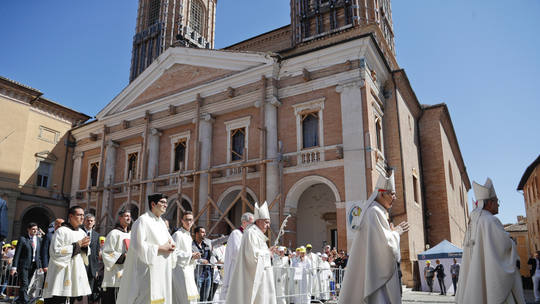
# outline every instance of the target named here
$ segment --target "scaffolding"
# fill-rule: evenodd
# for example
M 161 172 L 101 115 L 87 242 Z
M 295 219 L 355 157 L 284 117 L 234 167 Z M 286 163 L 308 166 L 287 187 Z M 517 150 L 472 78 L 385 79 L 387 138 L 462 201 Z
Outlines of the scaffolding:
M 178 180 L 177 197 L 175 201 L 177 212 L 176 225 L 180 227 L 180 211 L 185 212 L 185 208 L 181 205 L 184 178 L 193 179 L 192 207 L 195 221 L 198 221 L 206 212 L 206 226 L 208 235 L 212 234 L 224 220 L 233 230 L 237 228 L 231 221 L 228 216 L 229 211 L 238 203 L 242 203 L 242 214 L 248 211 L 253 212 L 254 206 L 248 201 L 246 193 L 247 183 L 247 170 L 258 165 L 260 174 L 260 190 L 259 199 L 261 203 L 266 201 L 266 164 L 277 160 L 279 171 L 279 193 L 268 206 L 270 211 L 277 203 L 279 207 L 279 220 L 278 227 L 284 218 L 283 211 L 284 207 L 283 194 L 283 145 L 279 141 L 278 159 L 266 158 L 266 141 L 265 106 L 261 103 L 260 110 L 260 123 L 258 127 L 260 131 L 259 160 L 247 161 L 247 148 L 244 149 L 241 162 L 216 166 L 212 165 L 212 154 L 208 155 L 210 165 L 205 169 L 200 168 L 200 154 L 201 146 L 199 130 L 200 119 L 195 119 L 195 132 L 196 136 L 194 148 L 193 170 L 189 172 L 184 172 L 184 164 L 180 161 L 178 173 L 168 174 L 156 177 L 158 171 L 156 166 L 152 168 L 154 173 L 152 178 L 147 178 L 148 166 L 148 140 L 151 124 L 151 115 L 149 111 L 145 111 L 145 122 L 141 155 L 141 164 L 135 173 L 139 180 L 133 180 L 134 171 L 129 170 L 127 182 L 113 183 L 111 176 L 107 177 L 108 183 L 104 186 L 104 164 L 106 160 L 105 153 L 108 131 L 108 127 L 104 124 L 101 138 L 100 157 L 100 164 L 98 168 L 97 187 L 91 187 L 92 183 L 91 179 L 87 180 L 86 199 L 86 212 L 89 213 L 93 195 L 96 199 L 95 203 L 96 213 L 96 228 L 105 227 L 105 231 L 98 231 L 103 234 L 107 234 L 113 228 L 115 221 L 112 208 L 114 204 L 114 193 L 116 189 L 126 187 L 127 191 L 128 210 L 132 210 L 131 204 L 134 186 L 139 188 L 139 216 L 146 211 L 146 191 L 149 184 L 152 188 L 152 192 L 156 192 L 158 183 L 176 177 Z M 242 171 L 242 189 L 225 211 L 221 210 L 212 198 L 212 182 L 214 173 L 237 168 Z M 208 188 L 206 200 L 203 207 L 199 209 L 199 191 L 202 174 L 207 174 Z M 201 108 L 204 100 L 199 93 L 195 101 L 196 107 L 195 118 L 201 118 Z M 263 75 L 260 81 L 261 100 L 266 100 L 266 77 Z M 271 226 L 267 233 L 270 243 L 277 238 L 278 232 Z M 212 225 L 212 214 L 214 210 L 218 212 L 219 216 L 218 220 Z

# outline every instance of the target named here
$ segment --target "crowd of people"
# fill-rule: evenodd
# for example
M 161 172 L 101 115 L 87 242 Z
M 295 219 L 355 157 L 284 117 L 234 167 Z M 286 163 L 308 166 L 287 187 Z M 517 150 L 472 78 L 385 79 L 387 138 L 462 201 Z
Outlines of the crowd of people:
M 193 212 L 184 212 L 181 221 L 183 226 L 169 233 L 168 224 L 162 217 L 168 206 L 167 195 L 155 193 L 148 196 L 149 210 L 132 224 L 130 211 L 120 211 L 115 228 L 104 238 L 94 231 L 95 218 L 76 205 L 68 210 L 68 221 L 57 219 L 41 239 L 37 224 L 29 223 L 27 230 L 28 234 L 2 249 L 11 267 L 6 273 L 8 280 L 17 276 L 19 284 L 17 303 L 29 302 L 28 287 L 32 274 L 42 277 L 44 303 L 117 303 L 121 304 L 188 303 L 222 301 L 226 304 L 250 303 L 265 304 L 311 303 L 312 299 L 324 302 L 336 293 L 337 284 L 341 285 L 338 304 L 361 303 L 401 303 L 400 237 L 410 229 L 407 221 L 393 225 L 388 213 L 396 198 L 394 176 L 387 177 L 380 175 L 373 193 L 360 207 L 361 213 L 354 220 L 355 233 L 350 256 L 327 245 L 321 253 L 315 253 L 311 245 L 302 246 L 293 251 L 281 246 L 268 246 L 267 232 L 271 223 L 268 204 L 255 205 L 254 214 L 246 213 L 241 216 L 242 225 L 229 235 L 211 240 L 207 238 L 205 227 L 194 227 Z M 524 303 L 521 279 L 516 263 L 519 259 L 515 245 L 496 216 L 499 204 L 492 182 L 489 178 L 485 185 L 473 184 L 478 206 L 473 210 L 465 238 L 462 266 L 455 260 L 450 270 L 457 303 Z M 438 278 L 442 294 L 446 294 L 444 266 L 437 259 L 435 268 L 428 263 L 423 273 L 431 291 L 434 278 Z M 533 277 L 537 302 L 540 277 L 540 262 L 537 255 L 528 262 L 537 271 Z M 343 278 L 341 272 L 333 272 L 331 268 L 345 270 Z
M 2 247 L 4 267 L 0 277 L 1 297 L 16 298 L 16 303 L 27 303 L 40 294 L 29 290 L 30 280 L 34 277 L 34 286 L 38 285 L 45 303 L 102 303 L 168 303 L 190 303 L 225 300 L 233 279 L 233 270 L 241 252 L 241 245 L 245 231 L 258 227 L 254 222 L 269 214 L 265 203 L 262 213 L 257 205 L 255 215 L 248 212 L 242 215 L 242 224 L 229 235 L 210 240 L 204 227 L 194 227 L 194 217 L 191 211 L 184 212 L 181 220 L 182 226 L 169 231 L 167 219 L 162 218 L 167 206 L 167 196 L 157 193 L 149 196 L 150 210 L 133 223 L 130 212 L 126 210 L 120 211 L 114 228 L 105 236 L 101 236 L 94 230 L 95 218 L 93 214 L 86 214 L 80 206 L 69 208 L 67 221 L 58 218 L 48 228 L 47 233 L 43 233 L 36 223 L 30 223 L 27 228 L 27 234 Z M 308 244 L 293 251 L 282 246 L 268 250 L 273 276 L 269 277 L 278 303 L 309 303 L 312 298 L 327 301 L 335 294 L 336 282 L 341 279 L 330 268 L 346 269 L 348 256 L 343 252 L 325 245 L 323 252 L 314 253 L 312 245 Z M 300 296 L 288 296 L 292 294 L 303 294 Z M 299 273 L 294 269 L 303 269 Z

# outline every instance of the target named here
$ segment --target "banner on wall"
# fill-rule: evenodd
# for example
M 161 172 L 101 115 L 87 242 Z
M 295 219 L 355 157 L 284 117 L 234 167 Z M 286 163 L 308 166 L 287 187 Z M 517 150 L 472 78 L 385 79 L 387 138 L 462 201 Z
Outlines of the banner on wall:
M 366 211 L 367 207 L 367 201 L 347 201 L 346 204 L 346 217 L 347 235 L 347 239 L 353 239 L 356 227 L 359 223 L 361 214 Z

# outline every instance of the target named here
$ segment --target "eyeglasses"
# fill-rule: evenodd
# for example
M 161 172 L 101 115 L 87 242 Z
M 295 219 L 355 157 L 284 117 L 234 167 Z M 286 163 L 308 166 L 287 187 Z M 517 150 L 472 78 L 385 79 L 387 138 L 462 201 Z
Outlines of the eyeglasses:
M 188 222 L 192 222 L 195 220 L 193 219 L 182 219 L 183 221 Z

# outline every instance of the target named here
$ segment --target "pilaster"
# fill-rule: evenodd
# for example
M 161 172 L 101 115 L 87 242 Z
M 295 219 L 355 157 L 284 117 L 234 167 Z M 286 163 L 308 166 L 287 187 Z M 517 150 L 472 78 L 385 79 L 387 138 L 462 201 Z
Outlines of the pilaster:
M 210 114 L 206 113 L 201 115 L 200 120 L 199 128 L 200 150 L 200 169 L 202 170 L 207 169 L 210 163 L 210 156 L 212 152 L 212 142 L 213 124 L 215 120 Z M 200 174 L 199 193 L 199 212 L 206 205 L 208 192 L 208 173 Z M 206 223 L 206 216 L 204 215 L 198 220 L 205 223 Z
M 70 199 L 70 207 L 74 206 L 79 204 L 81 200 L 76 198 L 76 194 L 80 187 L 80 182 L 82 167 L 82 159 L 84 156 L 84 152 L 80 152 L 74 153 L 72 157 L 74 161 L 73 164 L 73 170 L 71 186 Z
M 159 155 L 160 145 L 160 137 L 163 134 L 155 128 L 149 130 L 147 139 L 148 145 L 148 160 L 147 173 L 146 175 L 148 179 L 151 179 L 158 176 Z M 148 195 L 154 193 L 154 183 L 146 183 L 146 194 Z

